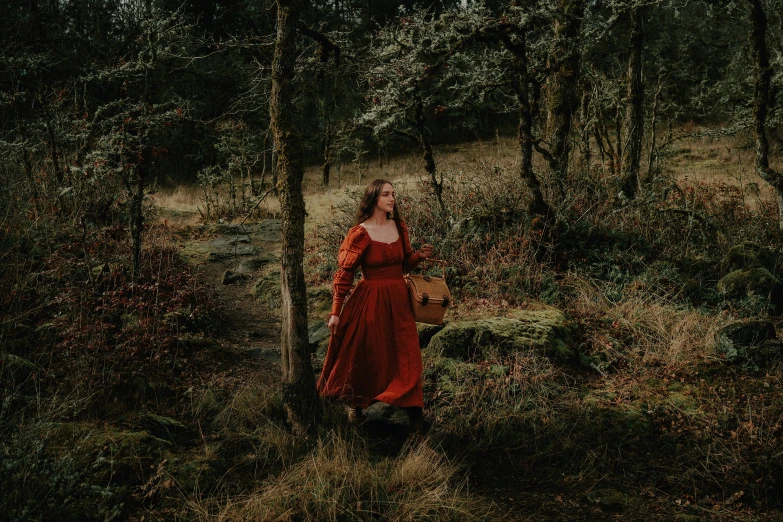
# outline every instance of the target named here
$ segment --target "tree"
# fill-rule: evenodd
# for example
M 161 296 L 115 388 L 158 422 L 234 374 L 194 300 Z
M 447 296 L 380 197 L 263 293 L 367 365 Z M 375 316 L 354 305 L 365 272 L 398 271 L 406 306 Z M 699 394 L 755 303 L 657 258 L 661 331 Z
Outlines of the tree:
M 277 0 L 277 37 L 272 64 L 270 107 L 271 129 L 277 154 L 278 184 L 281 207 L 282 233 L 281 277 L 281 340 L 283 397 L 289 419 L 296 428 L 302 430 L 313 424 L 318 414 L 316 389 L 310 357 L 307 323 L 307 298 L 303 267 L 305 207 L 302 189 L 304 169 L 300 131 L 297 126 L 294 81 L 297 52 L 297 29 L 306 0 Z
M 775 97 L 771 89 L 772 77 L 772 68 L 770 62 L 767 41 L 768 15 L 762 0 L 749 0 L 751 11 L 751 31 L 750 38 L 755 68 L 755 80 L 753 118 L 753 125 L 756 141 L 756 171 L 758 175 L 772 186 L 777 196 L 779 209 L 779 227 L 783 231 L 783 173 L 769 166 L 769 144 L 767 122 L 770 110 L 775 104 Z
M 547 130 L 548 151 L 540 149 L 544 153 L 561 194 L 565 194 L 565 179 L 567 172 L 570 149 L 569 134 L 571 130 L 573 116 L 579 102 L 579 80 L 581 61 L 581 55 L 579 43 L 580 31 L 585 11 L 585 0 L 556 0 L 554 9 L 551 46 L 548 66 L 550 73 L 546 86 Z
M 82 129 L 82 152 L 74 159 L 84 177 L 94 183 L 110 183 L 118 175 L 126 191 L 131 245 L 132 270 L 135 279 L 140 270 L 144 222 L 143 203 L 156 159 L 167 151 L 166 144 L 171 134 L 171 126 L 183 116 L 182 101 L 167 92 L 165 84 L 167 80 L 163 70 L 167 62 L 177 61 L 185 47 L 190 27 L 182 21 L 178 13 L 169 14 L 147 11 L 140 24 L 139 44 L 131 58 L 121 58 L 117 63 L 101 68 L 82 78 L 84 86 L 98 90 L 115 88 L 118 94 L 116 98 L 102 101 L 94 110 L 92 117 L 83 125 L 76 121 L 74 127 Z
M 630 55 L 628 63 L 628 80 L 626 124 L 627 136 L 626 156 L 623 162 L 623 177 L 621 189 L 627 198 L 634 199 L 639 186 L 639 173 L 644 131 L 644 87 L 642 75 L 642 51 L 644 38 L 643 27 L 644 6 L 635 6 L 631 8 L 630 19 L 631 26 L 629 39 Z

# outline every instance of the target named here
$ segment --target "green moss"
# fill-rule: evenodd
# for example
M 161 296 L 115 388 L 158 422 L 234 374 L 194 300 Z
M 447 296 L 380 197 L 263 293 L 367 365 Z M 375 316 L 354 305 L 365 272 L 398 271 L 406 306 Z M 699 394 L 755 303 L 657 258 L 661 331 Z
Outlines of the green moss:
M 720 292 L 731 298 L 740 298 L 750 294 L 763 295 L 775 292 L 780 294 L 781 288 L 780 281 L 765 268 L 752 268 L 750 269 L 739 269 L 729 273 L 718 282 L 717 287 Z
M 772 254 L 766 249 L 754 242 L 747 241 L 731 248 L 721 261 L 721 273 L 726 274 L 740 269 L 761 268 L 772 270 L 774 267 L 774 260 Z
M 279 309 L 281 305 L 281 296 L 280 289 L 281 283 L 279 270 L 274 270 L 267 273 L 260 278 L 256 284 L 253 293 L 256 298 L 267 305 L 270 309 Z
M 511 313 L 509 317 L 496 317 L 451 323 L 442 330 L 433 336 L 427 350 L 445 357 L 455 358 L 465 361 L 484 358 L 487 347 L 491 346 L 499 348 L 502 355 L 532 348 L 541 351 L 549 357 L 559 360 L 569 360 L 576 354 L 571 347 L 572 329 L 567 325 L 564 313 L 554 309 L 534 310 L 517 310 Z

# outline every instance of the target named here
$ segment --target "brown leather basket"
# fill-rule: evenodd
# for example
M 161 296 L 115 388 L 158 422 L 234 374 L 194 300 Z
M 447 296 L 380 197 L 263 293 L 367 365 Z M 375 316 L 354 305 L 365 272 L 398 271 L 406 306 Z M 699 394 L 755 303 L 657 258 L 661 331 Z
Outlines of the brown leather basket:
M 445 261 L 434 259 L 427 259 L 426 262 L 437 263 L 441 265 L 442 271 L 441 277 L 419 274 L 406 274 L 409 297 L 414 317 L 416 322 L 438 325 L 443 324 L 445 312 L 452 301 L 452 297 L 445 280 Z

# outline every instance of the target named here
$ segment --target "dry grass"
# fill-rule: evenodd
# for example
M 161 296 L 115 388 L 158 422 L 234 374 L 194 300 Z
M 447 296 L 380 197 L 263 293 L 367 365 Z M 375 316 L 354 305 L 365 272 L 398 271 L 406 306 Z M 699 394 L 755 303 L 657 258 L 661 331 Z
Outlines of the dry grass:
M 622 358 L 637 371 L 644 372 L 652 365 L 670 368 L 694 365 L 705 359 L 707 334 L 730 319 L 719 315 L 708 315 L 701 311 L 684 307 L 676 303 L 652 296 L 638 294 L 629 296 L 616 303 L 609 302 L 597 287 L 575 276 L 568 276 L 563 284 L 575 289 L 566 307 L 574 317 L 598 319 L 609 328 L 596 329 L 587 341 L 586 347 L 590 353 L 601 353 L 609 362 Z M 623 340 L 619 343 L 612 343 L 611 338 Z
M 436 520 L 481 520 L 493 511 L 493 506 L 478 501 L 468 494 L 466 481 L 444 456 L 424 444 L 410 443 L 397 458 L 383 458 L 373 462 L 365 443 L 331 432 L 319 441 L 310 454 L 246 496 L 231 498 L 217 506 L 213 503 L 196 500 L 191 501 L 189 506 L 196 519 L 224 521 L 235 520 L 283 521 L 306 520 L 320 521 L 363 520 L 413 521 Z
M 702 137 L 687 138 L 678 142 L 674 148 L 676 153 L 668 161 L 667 167 L 674 177 L 685 185 L 704 183 L 719 183 L 739 187 L 745 196 L 745 202 L 753 208 L 757 207 L 761 201 L 767 201 L 774 198 L 774 190 L 758 176 L 755 170 L 755 149 L 749 136 L 735 136 L 718 138 Z M 770 159 L 771 166 L 779 168 L 781 160 L 773 155 Z

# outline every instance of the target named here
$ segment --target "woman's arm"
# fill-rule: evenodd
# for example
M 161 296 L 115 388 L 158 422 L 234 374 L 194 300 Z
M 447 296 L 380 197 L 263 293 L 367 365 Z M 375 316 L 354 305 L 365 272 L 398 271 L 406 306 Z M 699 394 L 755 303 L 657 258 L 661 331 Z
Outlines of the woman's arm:
M 342 244 L 338 253 L 338 269 L 334 275 L 333 284 L 333 298 L 331 316 L 329 323 L 331 324 L 333 319 L 339 317 L 346 297 L 353 287 L 355 272 L 360 266 L 362 256 L 369 242 L 366 231 L 363 227 L 359 226 L 351 229 Z
M 404 256 L 403 267 L 405 271 L 409 272 L 416 268 L 420 262 L 432 256 L 433 252 L 433 246 L 429 244 L 424 244 L 421 249 L 415 252 L 412 249 L 410 242 L 408 228 L 404 222 L 400 221 L 400 228 L 399 226 L 403 241 Z

